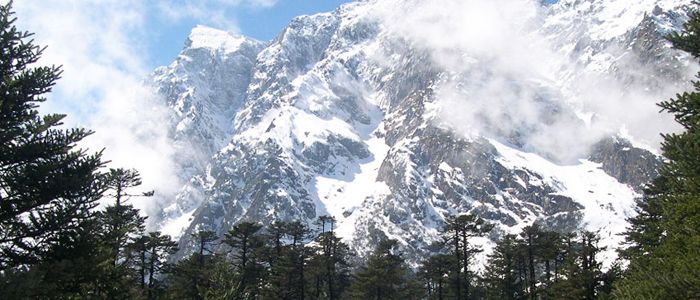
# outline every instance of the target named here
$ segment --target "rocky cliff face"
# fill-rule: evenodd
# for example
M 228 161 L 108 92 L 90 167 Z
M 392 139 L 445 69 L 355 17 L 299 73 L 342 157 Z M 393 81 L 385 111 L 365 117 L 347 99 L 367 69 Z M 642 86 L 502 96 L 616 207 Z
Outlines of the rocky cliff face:
M 164 218 L 171 218 L 181 216 L 183 211 L 190 211 L 196 208 L 203 197 L 204 179 L 211 157 L 227 144 L 228 139 L 234 132 L 231 123 L 235 115 L 244 103 L 256 57 L 264 47 L 264 43 L 243 37 L 236 37 L 220 30 L 199 26 L 194 28 L 185 43 L 185 48 L 170 66 L 158 68 L 153 74 L 151 84 L 163 98 L 171 109 L 169 124 L 171 138 L 176 149 L 175 167 L 181 180 L 186 183 L 176 202 L 164 209 Z
M 473 69 L 463 68 L 458 73 L 437 62 L 432 50 L 390 30 L 375 12 L 386 7 L 386 2 L 370 1 L 346 4 L 331 13 L 297 17 L 272 41 L 266 44 L 203 27 L 196 27 L 175 63 L 155 71 L 152 82 L 172 109 L 173 136 L 181 153 L 179 169 L 187 182 L 177 199 L 164 208 L 162 227 L 169 233 L 180 235 L 181 256 L 192 250 L 189 234 L 204 228 L 221 234 L 242 220 L 267 222 L 273 219 L 311 221 L 326 213 L 338 219 L 338 233 L 362 256 L 380 239 L 396 238 L 414 263 L 421 258 L 448 214 L 475 213 L 497 225 L 490 237 L 474 241 L 489 248 L 492 240 L 537 221 L 562 231 L 584 228 L 601 231 L 605 245 L 611 246 L 605 258 L 612 259 L 622 231 L 643 185 L 655 176 L 659 157 L 625 139 L 613 125 L 582 155 L 566 160 L 557 159 L 557 153 L 530 144 L 535 132 L 560 125 L 562 119 L 582 131 L 589 127 L 592 117 L 573 95 L 580 73 L 606 76 L 628 88 L 662 85 L 670 79 L 686 78 L 690 67 L 683 56 L 667 47 L 661 35 L 681 25 L 688 1 L 646 1 L 617 15 L 627 17 L 626 22 L 604 23 L 623 1 L 564 1 L 537 9 L 537 30 L 568 62 L 554 74 L 556 81 L 538 82 L 509 78 L 509 84 L 520 89 L 535 89 L 535 120 L 522 120 L 505 129 L 492 118 L 476 119 L 486 130 L 466 134 L 444 118 L 445 83 L 470 87 Z M 488 57 L 471 56 L 483 73 L 500 80 L 497 69 L 490 70 Z M 629 60 L 647 69 L 628 71 Z M 466 89 L 456 94 L 467 97 L 475 91 Z M 415 1 L 397 1 L 392 5 L 411 5 Z

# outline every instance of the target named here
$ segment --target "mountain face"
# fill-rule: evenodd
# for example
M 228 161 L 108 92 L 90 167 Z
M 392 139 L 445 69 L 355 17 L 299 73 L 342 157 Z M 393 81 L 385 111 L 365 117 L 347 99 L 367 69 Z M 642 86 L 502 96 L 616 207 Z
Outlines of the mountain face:
M 583 228 L 601 232 L 607 262 L 614 258 L 623 231 L 645 184 L 656 176 L 660 158 L 635 135 L 635 119 L 615 118 L 615 113 L 627 116 L 640 110 L 624 107 L 644 107 L 657 112 L 652 104 L 638 99 L 663 100 L 665 88 L 681 89 L 668 82 L 684 82 L 695 67 L 663 40 L 663 35 L 682 26 L 690 1 L 620 0 L 562 0 L 552 5 L 531 1 L 492 1 L 482 9 L 501 14 L 499 5 L 516 4 L 527 12 L 518 12 L 523 32 L 510 33 L 523 37 L 522 46 L 540 45 L 540 60 L 551 62 L 537 74 L 538 62 L 515 41 L 511 48 L 498 44 L 499 24 L 510 22 L 506 12 L 500 23 L 485 23 L 483 28 L 461 27 L 451 21 L 450 8 L 476 9 L 452 0 L 445 10 L 426 10 L 441 6 L 429 1 L 367 1 L 347 4 L 330 13 L 296 17 L 274 40 L 264 43 L 202 26 L 194 28 L 176 62 L 155 71 L 150 82 L 172 110 L 171 135 L 179 154 L 177 168 L 184 184 L 178 198 L 162 207 L 161 230 L 180 237 L 180 256 L 193 251 L 190 234 L 204 228 L 222 234 L 241 221 L 301 220 L 310 224 L 319 216 L 328 214 L 338 219 L 337 232 L 359 255 L 367 254 L 380 239 L 396 238 L 413 264 L 422 259 L 448 214 L 474 213 L 497 225 L 489 237 L 474 240 L 488 249 L 503 233 L 515 233 L 536 221 L 563 232 Z M 391 24 L 398 14 L 417 27 L 410 32 Z M 477 30 L 487 30 L 495 35 L 465 39 Z M 434 40 L 439 35 L 465 43 Z M 435 16 L 446 16 L 442 26 Z

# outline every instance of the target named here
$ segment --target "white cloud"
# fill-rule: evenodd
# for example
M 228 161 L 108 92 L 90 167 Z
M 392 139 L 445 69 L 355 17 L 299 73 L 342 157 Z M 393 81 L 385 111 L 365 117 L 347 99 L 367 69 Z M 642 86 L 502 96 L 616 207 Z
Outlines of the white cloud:
M 104 158 L 112 161 L 108 167 L 138 168 L 144 180 L 144 189 L 154 188 L 168 194 L 173 188 L 170 183 L 173 178 L 169 169 L 169 159 L 167 135 L 155 124 L 149 124 L 163 119 L 161 102 L 148 90 L 141 86 L 141 81 L 148 72 L 144 45 L 148 35 L 142 31 L 146 20 L 146 7 L 139 0 L 109 0 L 104 1 L 31 1 L 15 2 L 14 7 L 17 13 L 18 27 L 35 33 L 36 44 L 47 46 L 40 63 L 62 65 L 63 73 L 48 101 L 42 107 L 42 111 L 68 113 L 67 125 L 85 127 L 97 132 L 84 141 L 83 146 L 96 151 L 106 147 Z M 151 209 L 149 203 L 136 201 L 134 205 L 143 209 Z
M 43 1 L 15 1 L 14 6 L 18 19 L 17 27 L 35 33 L 36 44 L 48 46 L 42 57 L 41 64 L 61 65 L 64 73 L 46 102 L 40 107 L 43 112 L 68 113 L 67 125 L 88 128 L 97 132 L 85 140 L 84 146 L 96 151 L 105 148 L 105 158 L 112 161 L 108 167 L 138 168 L 144 180 L 143 189 L 155 189 L 157 195 L 168 198 L 173 196 L 181 186 L 173 166 L 172 144 L 168 137 L 168 109 L 154 93 L 143 86 L 142 82 L 150 72 L 148 47 L 154 37 L 147 26 L 164 20 L 181 21 L 185 19 L 197 21 L 213 20 L 213 25 L 228 25 L 230 30 L 235 30 L 235 20 L 225 17 L 231 10 L 245 5 L 252 7 L 269 7 L 276 3 L 270 0 L 248 1 L 184 1 L 172 4 L 172 10 L 166 10 L 156 4 L 138 0 L 47 0 Z M 157 205 L 150 205 L 156 200 L 142 201 L 135 200 L 134 205 L 153 215 Z M 175 10 L 186 11 L 185 15 L 172 15 Z
M 160 14 L 164 16 L 169 22 L 178 22 L 184 19 L 190 19 L 202 24 L 222 29 L 233 32 L 239 32 L 239 27 L 235 19 L 230 17 L 235 10 L 243 7 L 255 9 L 260 9 L 272 7 L 277 3 L 277 0 L 201 0 L 197 1 L 183 0 L 177 0 L 166 2 L 159 2 L 156 7 Z
M 644 84 L 637 82 L 632 83 L 608 75 L 607 65 L 603 71 L 587 68 L 562 47 L 561 41 L 568 38 L 567 34 L 581 35 L 563 28 L 548 32 L 542 30 L 546 15 L 543 7 L 538 0 L 403 0 L 401 6 L 395 1 L 379 1 L 375 12 L 385 28 L 394 36 L 405 39 L 417 48 L 429 52 L 433 62 L 446 73 L 437 84 L 435 96 L 441 109 L 441 121 L 458 132 L 468 135 L 481 134 L 518 141 L 523 147 L 565 162 L 585 156 L 591 144 L 625 127 L 635 138 L 657 147 L 660 133 L 678 129 L 668 116 L 659 114 L 655 103 L 672 95 L 680 88 L 674 84 L 661 82 L 670 89 L 645 89 Z M 649 77 L 651 69 L 632 60 L 617 60 L 619 70 L 641 78 Z M 617 54 L 614 49 L 607 49 L 613 58 Z

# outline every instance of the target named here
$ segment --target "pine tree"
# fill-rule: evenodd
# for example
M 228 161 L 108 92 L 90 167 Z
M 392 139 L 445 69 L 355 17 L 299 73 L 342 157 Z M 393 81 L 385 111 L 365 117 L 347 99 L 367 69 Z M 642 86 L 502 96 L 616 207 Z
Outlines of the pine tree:
M 671 113 L 684 130 L 682 133 L 664 134 L 661 147 L 665 160 L 661 168 L 659 177 L 655 179 L 645 193 L 639 216 L 631 219 L 632 226 L 627 233 L 627 240 L 630 246 L 624 254 L 630 261 L 629 267 L 624 277 L 616 286 L 614 294 L 618 299 L 689 299 L 700 298 L 700 158 L 700 88 L 700 81 L 692 81 L 694 91 L 678 94 L 675 98 L 659 103 L 663 111 Z M 690 18 L 680 33 L 670 34 L 669 39 L 675 48 L 688 52 L 696 59 L 700 59 L 700 13 L 695 2 L 696 10 L 690 13 Z
M 102 258 L 97 251 L 100 241 L 94 233 L 99 228 L 96 222 L 82 222 L 83 228 L 69 235 L 61 235 L 51 250 L 43 257 L 42 261 L 27 268 L 5 270 L 0 278 L 0 293 L 3 299 L 51 299 L 96 298 L 95 290 L 98 283 L 95 277 L 101 270 L 97 267 Z
M 177 243 L 171 239 L 170 235 L 163 235 L 157 231 L 142 236 L 133 243 L 132 247 L 138 260 L 138 264 L 134 267 L 139 270 L 140 278 L 140 286 L 142 291 L 142 295 L 147 299 L 156 299 L 161 298 L 165 291 L 165 285 L 158 276 L 167 272 L 169 265 L 167 262 L 168 256 L 177 252 Z
M 539 280 L 537 270 L 537 265 L 539 257 L 538 252 L 541 248 L 540 242 L 542 241 L 543 232 L 538 224 L 537 223 L 525 227 L 520 235 L 523 241 L 527 277 L 526 277 L 528 297 L 530 300 L 537 299 L 538 290 L 537 289 L 537 284 Z
M 234 260 L 234 269 L 238 276 L 236 284 L 235 296 L 239 299 L 255 299 L 259 293 L 258 289 L 259 283 L 263 275 L 263 267 L 259 259 L 256 255 L 263 245 L 263 241 L 260 232 L 262 225 L 251 222 L 242 222 L 233 227 L 225 236 L 223 242 L 232 248 L 232 256 Z
M 350 281 L 350 266 L 348 260 L 350 253 L 349 247 L 339 238 L 335 235 L 334 228 L 335 219 L 328 216 L 321 216 L 318 220 L 317 224 L 321 226 L 321 231 L 315 240 L 315 244 L 310 249 L 308 277 L 309 284 L 308 293 L 311 299 L 339 299 L 349 285 Z M 328 231 L 326 231 L 326 225 L 328 225 Z
M 419 275 L 423 280 L 428 293 L 428 299 L 439 299 L 437 300 L 449 299 L 449 295 L 447 285 L 447 280 L 454 268 L 452 267 L 455 263 L 454 256 L 446 254 L 437 254 L 430 257 L 428 260 L 424 261 L 419 270 Z
M 72 239 L 80 239 L 81 228 L 92 218 L 91 210 L 100 198 L 103 190 L 99 180 L 98 170 L 102 165 L 100 153 L 89 155 L 85 150 L 77 149 L 75 144 L 93 132 L 83 129 L 58 129 L 65 115 L 53 114 L 41 116 L 37 110 L 39 104 L 47 99 L 43 95 L 49 92 L 62 73 L 58 67 L 37 67 L 33 66 L 39 59 L 44 49 L 33 44 L 30 33 L 18 30 L 14 24 L 16 19 L 11 10 L 11 3 L 0 6 L 0 99 L 0 272 L 46 261 L 46 257 L 53 247 Z
M 104 227 L 104 242 L 110 249 L 113 265 L 117 265 L 121 259 L 124 259 L 125 252 L 124 250 L 133 240 L 136 237 L 143 233 L 144 229 L 145 217 L 140 216 L 139 210 L 126 202 L 134 196 L 151 196 L 154 192 L 149 192 L 138 194 L 129 194 L 129 189 L 140 186 L 143 183 L 137 170 L 117 169 L 110 169 L 105 178 L 105 182 L 108 192 L 104 195 L 114 199 L 114 203 L 106 207 L 99 217 Z
M 288 223 L 284 222 L 279 222 L 275 224 L 282 227 L 272 227 L 273 230 L 280 229 L 282 230 L 273 234 L 273 248 L 270 252 L 275 256 L 273 265 L 271 265 L 268 278 L 267 285 L 264 291 L 264 299 L 301 299 L 307 294 L 306 287 L 306 270 L 305 266 L 308 262 L 310 250 L 305 245 L 309 238 L 310 232 L 309 228 L 304 224 L 298 221 Z M 289 244 L 283 244 L 281 240 L 285 238 L 289 241 Z M 281 236 L 276 233 L 282 233 Z
M 214 231 L 201 230 L 191 235 L 196 245 L 196 252 L 186 258 L 179 261 L 173 268 L 170 280 L 171 281 L 168 292 L 171 298 L 184 299 L 194 299 L 196 300 L 205 299 L 205 295 L 210 292 L 212 275 L 215 275 L 210 271 L 221 264 L 227 264 L 222 256 L 215 255 L 212 250 L 212 245 L 218 238 Z
M 35 67 L 45 49 L 33 44 L 31 33 L 18 30 L 14 24 L 16 20 L 12 11 L 11 2 L 0 5 L 0 127 L 0 295 L 6 299 L 24 299 L 47 298 L 63 299 L 79 297 L 90 298 L 95 285 L 94 276 L 97 264 L 95 251 L 99 242 L 94 233 L 98 228 L 93 211 L 104 190 L 99 170 L 103 165 L 100 153 L 89 155 L 87 151 L 76 148 L 76 144 L 93 132 L 83 129 L 60 129 L 65 115 L 57 114 L 39 115 L 38 108 L 62 73 L 58 67 Z
M 604 248 L 600 248 L 598 245 L 600 238 L 596 233 L 585 231 L 581 233 L 581 240 L 580 244 L 581 248 L 580 253 L 580 274 L 578 278 L 584 294 L 584 299 L 589 300 L 597 299 L 599 292 L 603 274 L 601 268 L 602 264 L 598 261 L 596 257 Z
M 454 256 L 455 262 L 450 285 L 452 292 L 458 300 L 463 299 L 470 299 L 470 290 L 472 282 L 475 281 L 475 274 L 470 268 L 472 261 L 474 255 L 483 251 L 481 248 L 475 246 L 470 243 L 470 238 L 485 236 L 494 227 L 476 215 L 466 214 L 456 217 L 451 216 L 446 219 L 446 223 L 442 233 L 445 240 L 445 245 L 451 248 L 452 254 Z
M 489 257 L 487 271 L 484 277 L 488 299 L 497 299 L 510 300 L 521 299 L 525 293 L 522 281 L 518 275 L 518 266 L 523 264 L 520 254 L 520 245 L 515 236 L 507 234 L 498 242 L 493 252 Z
M 562 236 L 561 248 L 559 252 L 559 265 L 558 273 L 554 282 L 549 287 L 545 293 L 549 298 L 556 299 L 583 299 L 585 295 L 579 279 L 581 273 L 580 258 L 580 245 L 577 241 L 577 233 L 569 233 Z
M 136 170 L 121 169 L 110 169 L 104 179 L 107 190 L 105 196 L 114 200 L 113 204 L 107 206 L 103 211 L 98 214 L 98 219 L 101 226 L 101 249 L 105 254 L 106 260 L 100 263 L 101 272 L 95 275 L 100 281 L 97 290 L 97 295 L 109 298 L 127 298 L 135 292 L 133 288 L 140 278 L 133 268 L 133 260 L 138 260 L 138 257 L 131 257 L 132 252 L 128 251 L 136 239 L 142 235 L 144 230 L 145 217 L 140 216 L 140 212 L 127 202 L 134 196 L 151 196 L 152 192 L 137 194 L 130 194 L 130 190 L 142 184 L 139 174 Z
M 395 253 L 395 248 L 398 243 L 394 240 L 385 240 L 379 244 L 376 250 L 369 257 L 367 263 L 358 270 L 353 276 L 354 280 L 349 290 L 349 294 L 352 299 L 396 300 L 413 299 L 423 299 L 422 289 L 415 279 L 411 277 L 411 273 L 402 256 Z
M 281 257 L 284 244 L 283 240 L 285 236 L 287 228 L 287 223 L 282 221 L 274 221 L 266 228 L 263 239 L 266 241 L 267 245 L 263 251 L 265 252 L 263 255 L 266 261 L 270 268 L 274 267 L 279 257 Z
M 557 280 L 559 264 L 558 260 L 559 252 L 561 248 L 561 237 L 559 233 L 554 231 L 545 231 L 541 232 L 539 237 L 538 244 L 539 248 L 537 252 L 540 259 L 544 264 L 544 282 L 545 288 L 551 284 L 553 280 Z

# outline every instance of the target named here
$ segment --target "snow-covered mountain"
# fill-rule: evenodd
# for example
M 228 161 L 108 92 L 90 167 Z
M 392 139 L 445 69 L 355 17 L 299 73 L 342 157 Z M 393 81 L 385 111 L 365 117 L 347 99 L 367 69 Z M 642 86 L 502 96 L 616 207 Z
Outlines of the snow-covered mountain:
M 202 228 L 223 233 L 242 220 L 268 222 L 273 219 L 312 221 L 321 215 L 330 214 L 338 220 L 337 231 L 359 254 L 366 254 L 380 238 L 396 238 L 414 263 L 422 257 L 448 214 L 475 213 L 497 225 L 491 236 L 475 241 L 488 247 L 504 232 L 516 233 L 536 221 L 561 231 L 585 228 L 601 232 L 611 260 L 643 185 L 655 176 L 659 161 L 652 138 L 668 128 L 653 104 L 678 90 L 696 67 L 682 54 L 671 49 L 661 36 L 682 26 L 690 0 L 563 0 L 551 5 L 532 0 L 477 0 L 463 1 L 373 0 L 347 4 L 330 13 L 296 17 L 274 40 L 264 43 L 203 26 L 194 28 L 176 62 L 153 72 L 152 83 L 172 110 L 171 131 L 178 150 L 178 174 L 186 182 L 176 200 L 163 206 L 162 231 L 181 237 L 180 248 L 183 255 L 192 249 L 190 234 Z

